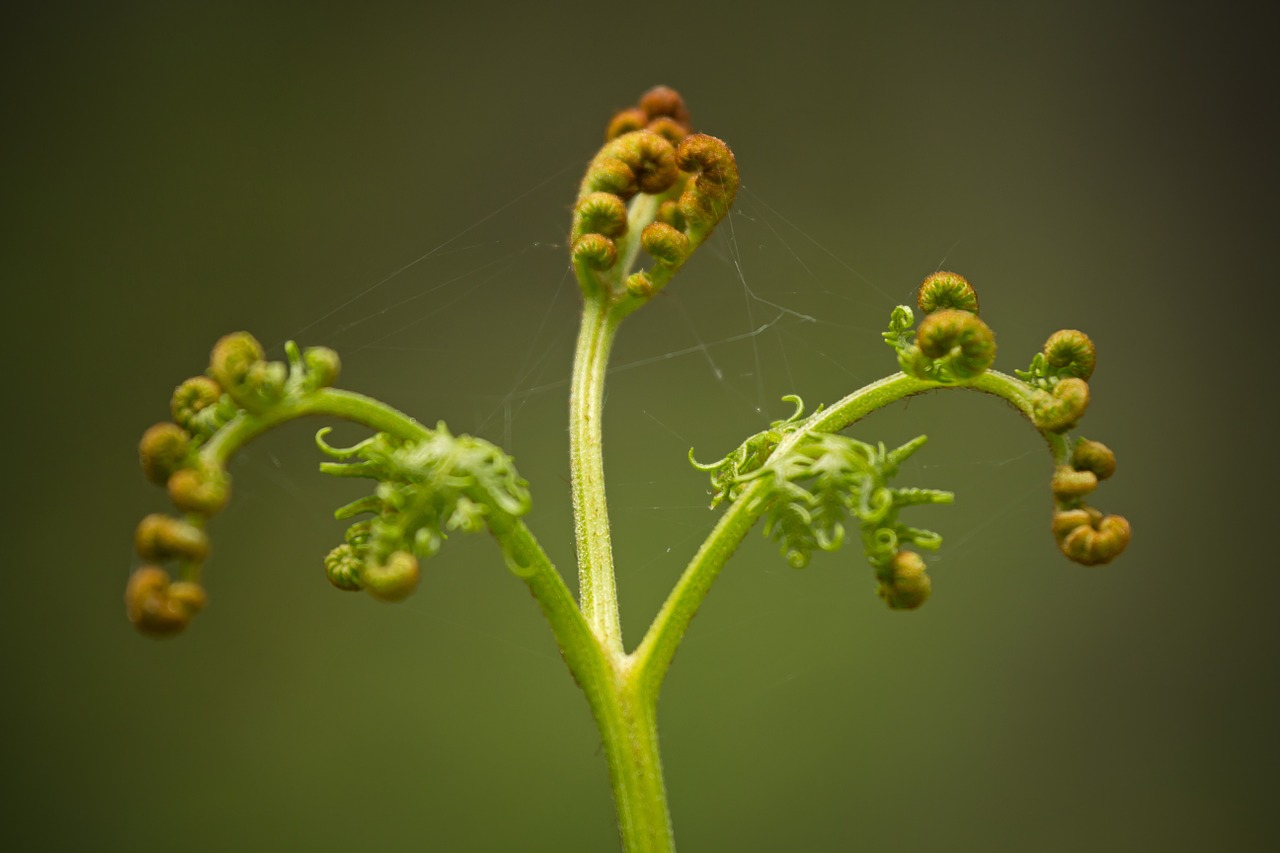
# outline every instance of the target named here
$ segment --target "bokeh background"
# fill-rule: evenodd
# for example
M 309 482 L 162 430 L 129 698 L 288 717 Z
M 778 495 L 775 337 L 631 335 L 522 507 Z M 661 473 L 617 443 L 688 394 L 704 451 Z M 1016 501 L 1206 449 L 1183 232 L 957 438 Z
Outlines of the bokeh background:
M 280 354 L 285 338 L 336 346 L 345 358 L 344 385 L 509 445 L 535 493 L 531 524 L 566 574 L 572 574 L 564 390 L 577 301 L 562 245 L 577 180 L 610 114 L 659 81 L 684 92 L 699 128 L 731 142 L 745 178 L 737 213 L 659 301 L 623 329 L 607 408 L 606 441 L 625 631 L 635 641 L 710 523 L 703 480 L 683 459 L 690 445 L 710 459 L 788 410 L 782 394 L 828 402 L 894 366 L 876 333 L 924 275 L 942 266 L 968 274 L 1000 339 L 999 367 L 1021 367 L 1055 328 L 1087 328 L 1102 355 L 1085 432 L 1117 449 L 1121 469 L 1096 500 L 1134 522 L 1133 546 L 1112 566 L 1088 570 L 1063 560 L 1049 537 L 1048 461 L 1032 431 L 995 401 L 957 392 L 916 399 L 870 418 L 855 433 L 887 441 L 932 436 L 902 481 L 957 490 L 957 504 L 912 516 L 948 537 L 931 566 L 935 597 L 914 615 L 886 612 L 857 553 L 826 554 L 796 573 L 756 534 L 727 569 L 687 638 L 665 687 L 659 715 L 677 840 L 685 851 L 1178 851 L 1275 849 L 1277 639 L 1270 345 L 1276 238 L 1275 82 L 1261 21 L 1233 3 L 1188 12 L 1173 4 L 692 3 L 580 8 L 473 4 L 176 3 L 34 4 L 6 13 L 2 42 L 6 444 L 5 590 L 0 599 L 4 847 L 16 850 L 616 850 L 604 759 L 585 705 L 527 594 L 484 539 L 450 542 L 411 601 L 391 607 L 329 588 L 319 559 L 342 535 L 329 513 L 361 490 L 318 477 L 307 424 L 256 443 L 235 463 L 236 502 L 212 524 L 211 606 L 180 640 L 157 643 L 135 635 L 121 612 L 135 522 L 167 503 L 137 472 L 135 441 L 222 332 L 247 327 Z

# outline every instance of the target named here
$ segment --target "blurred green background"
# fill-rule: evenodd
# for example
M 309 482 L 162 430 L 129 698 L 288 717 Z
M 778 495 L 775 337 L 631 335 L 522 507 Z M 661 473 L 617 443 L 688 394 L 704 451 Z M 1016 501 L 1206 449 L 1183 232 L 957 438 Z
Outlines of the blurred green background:
M 409 602 L 391 607 L 329 588 L 319 559 L 342 535 L 330 512 L 361 489 L 318 477 L 308 424 L 265 438 L 235 462 L 236 502 L 214 522 L 209 608 L 181 639 L 156 644 L 133 633 L 120 606 L 137 519 L 168 504 L 137 472 L 136 440 L 222 332 L 247 327 L 279 354 L 287 337 L 340 349 L 347 386 L 508 445 L 535 491 L 531 525 L 567 575 L 572 573 L 564 394 L 577 301 L 562 242 L 577 181 L 611 114 L 660 81 L 684 92 L 698 126 L 733 145 L 745 182 L 736 213 L 661 299 L 624 328 L 607 404 L 606 443 L 625 630 L 633 643 L 709 526 L 704 480 L 683 459 L 690 445 L 710 459 L 788 410 L 783 393 L 826 402 L 894 367 L 878 336 L 890 308 L 939 265 L 970 276 L 1009 370 L 1022 365 L 1055 328 L 1086 328 L 1101 351 L 1085 432 L 1117 450 L 1121 469 L 1096 500 L 1134 522 L 1134 545 L 1114 566 L 1088 570 L 1063 560 L 1049 537 L 1048 461 L 1032 431 L 998 402 L 958 392 L 913 400 L 860 425 L 857 436 L 888 441 L 931 435 L 902 482 L 957 490 L 956 506 L 918 510 L 912 519 L 945 533 L 929 605 L 913 615 L 885 611 L 856 552 L 824 555 L 796 573 L 756 534 L 725 572 L 683 645 L 664 690 L 659 717 L 676 834 L 683 851 L 1275 850 L 1277 644 L 1271 408 L 1249 386 L 1271 361 L 1253 324 L 1274 310 L 1275 88 L 1261 21 L 1226 3 L 1206 17 L 1159 4 L 701 4 L 572 8 L 474 4 L 171 3 L 41 4 L 7 13 L 2 43 L 6 417 L 9 457 L 3 689 L 4 847 L 17 850 L 616 850 L 604 758 L 586 708 L 528 595 L 483 537 L 451 542 Z

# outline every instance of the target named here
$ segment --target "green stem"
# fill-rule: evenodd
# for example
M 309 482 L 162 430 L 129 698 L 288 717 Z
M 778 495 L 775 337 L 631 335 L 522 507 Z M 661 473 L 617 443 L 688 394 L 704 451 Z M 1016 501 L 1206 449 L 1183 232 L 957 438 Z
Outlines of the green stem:
M 570 410 L 571 476 L 576 542 L 579 567 L 579 599 L 582 613 L 611 655 L 622 656 L 623 649 L 614 575 L 602 453 L 602 422 L 606 365 L 618 325 L 605 299 L 586 299 L 584 305 L 571 382 Z
M 679 644 L 719 572 L 764 510 L 763 503 L 755 499 L 766 484 L 758 480 L 748 485 L 730 506 L 693 558 L 665 602 L 633 655 L 635 671 L 645 694 L 656 700 L 663 679 Z M 839 431 L 877 410 L 907 397 L 939 388 L 968 388 L 1001 397 L 1013 405 L 1034 425 L 1031 401 L 1034 389 L 1015 377 L 989 370 L 966 384 L 948 385 L 916 378 L 900 372 L 863 387 L 834 404 L 811 415 L 800 428 L 787 435 L 775 450 L 774 454 L 785 454 L 808 434 Z M 1067 444 L 1063 436 L 1039 429 L 1058 462 L 1067 456 Z

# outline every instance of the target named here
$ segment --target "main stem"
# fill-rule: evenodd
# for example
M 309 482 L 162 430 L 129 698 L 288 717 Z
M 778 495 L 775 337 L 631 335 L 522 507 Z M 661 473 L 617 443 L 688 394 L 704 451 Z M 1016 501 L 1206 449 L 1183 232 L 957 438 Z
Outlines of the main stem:
M 570 400 L 571 477 L 579 576 L 579 595 L 582 612 L 608 652 L 621 657 L 623 649 L 614 575 L 602 453 L 602 422 L 606 367 L 617 325 L 604 299 L 587 299 L 585 303 L 574 362 Z
M 584 300 L 583 316 L 575 355 L 570 398 L 571 475 L 579 572 L 580 609 L 599 647 L 602 667 L 578 674 L 600 732 L 608 765 L 622 843 L 626 853 L 666 853 L 675 849 L 661 765 L 656 724 L 656 695 L 632 668 L 632 658 L 624 651 L 617 601 L 603 465 L 602 425 L 605 377 L 608 359 L 622 313 L 611 309 L 611 299 L 604 294 Z

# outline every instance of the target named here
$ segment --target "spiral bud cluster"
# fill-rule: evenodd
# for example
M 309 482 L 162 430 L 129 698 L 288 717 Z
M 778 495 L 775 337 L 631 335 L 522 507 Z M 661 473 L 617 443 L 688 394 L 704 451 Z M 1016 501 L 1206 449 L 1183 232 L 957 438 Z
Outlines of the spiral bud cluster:
M 1084 498 L 1095 490 L 1099 482 L 1112 476 L 1116 469 L 1115 454 L 1101 442 L 1081 438 L 1075 442 L 1069 463 L 1057 467 L 1051 482 L 1055 502 L 1052 531 L 1062 553 L 1075 562 L 1089 566 L 1107 563 L 1123 552 L 1131 537 L 1131 525 L 1121 516 L 1104 514 L 1085 503 Z
M 1027 371 L 1016 371 L 1018 376 L 1036 389 L 1032 402 L 1034 420 L 1038 428 L 1052 432 L 1064 432 L 1070 430 L 1083 416 L 1089 404 L 1090 394 L 1087 381 L 1092 375 L 1096 362 L 1096 351 L 1093 343 L 1087 335 L 1077 330 L 1058 330 L 1048 338 L 1041 352 L 1035 355 Z
M 267 361 L 261 344 L 245 331 L 222 337 L 212 349 L 207 375 L 194 376 L 177 385 L 169 402 L 173 421 L 155 424 L 144 432 L 139 444 L 139 463 L 148 481 L 164 486 L 177 509 L 186 514 L 186 520 L 151 514 L 141 521 L 134 540 L 139 556 L 149 564 L 135 571 L 126 596 L 128 617 L 144 632 L 159 635 L 172 634 L 184 627 L 203 605 L 205 596 L 196 581 L 210 549 L 204 523 L 228 504 L 232 483 L 220 455 L 201 451 L 231 423 L 268 414 L 274 406 L 296 401 L 316 390 L 331 385 L 341 372 L 338 354 L 321 346 L 301 351 L 291 341 L 285 346 L 289 364 Z M 176 560 L 184 580 L 171 583 L 165 570 L 154 564 Z
M 957 384 L 973 380 L 986 371 L 994 361 L 996 349 L 994 333 L 977 315 L 978 303 L 975 291 L 964 277 L 950 272 L 937 272 L 927 277 L 918 289 L 917 304 L 926 315 L 911 338 L 914 316 L 909 306 L 897 306 L 892 313 L 888 330 L 883 335 L 886 343 L 895 349 L 902 371 L 917 378 L 947 384 Z
M 722 141 L 706 135 L 689 133 L 689 115 L 679 94 L 665 87 L 658 87 L 643 95 L 638 106 L 619 112 L 610 123 L 605 143 L 588 167 L 574 211 L 570 235 L 571 256 L 583 293 L 589 297 L 632 298 L 639 304 L 661 290 L 728 211 L 736 195 L 739 179 L 732 153 Z M 628 267 L 641 247 L 653 258 L 654 266 L 647 270 L 615 269 L 623 258 Z M 632 200 L 642 194 L 654 200 L 644 205 Z
M 690 116 L 682 98 L 675 90 L 665 86 L 656 86 L 642 95 L 637 106 L 622 110 L 613 116 L 606 129 L 606 142 L 632 132 L 645 129 L 664 137 L 674 145 L 679 143 L 690 131 Z

